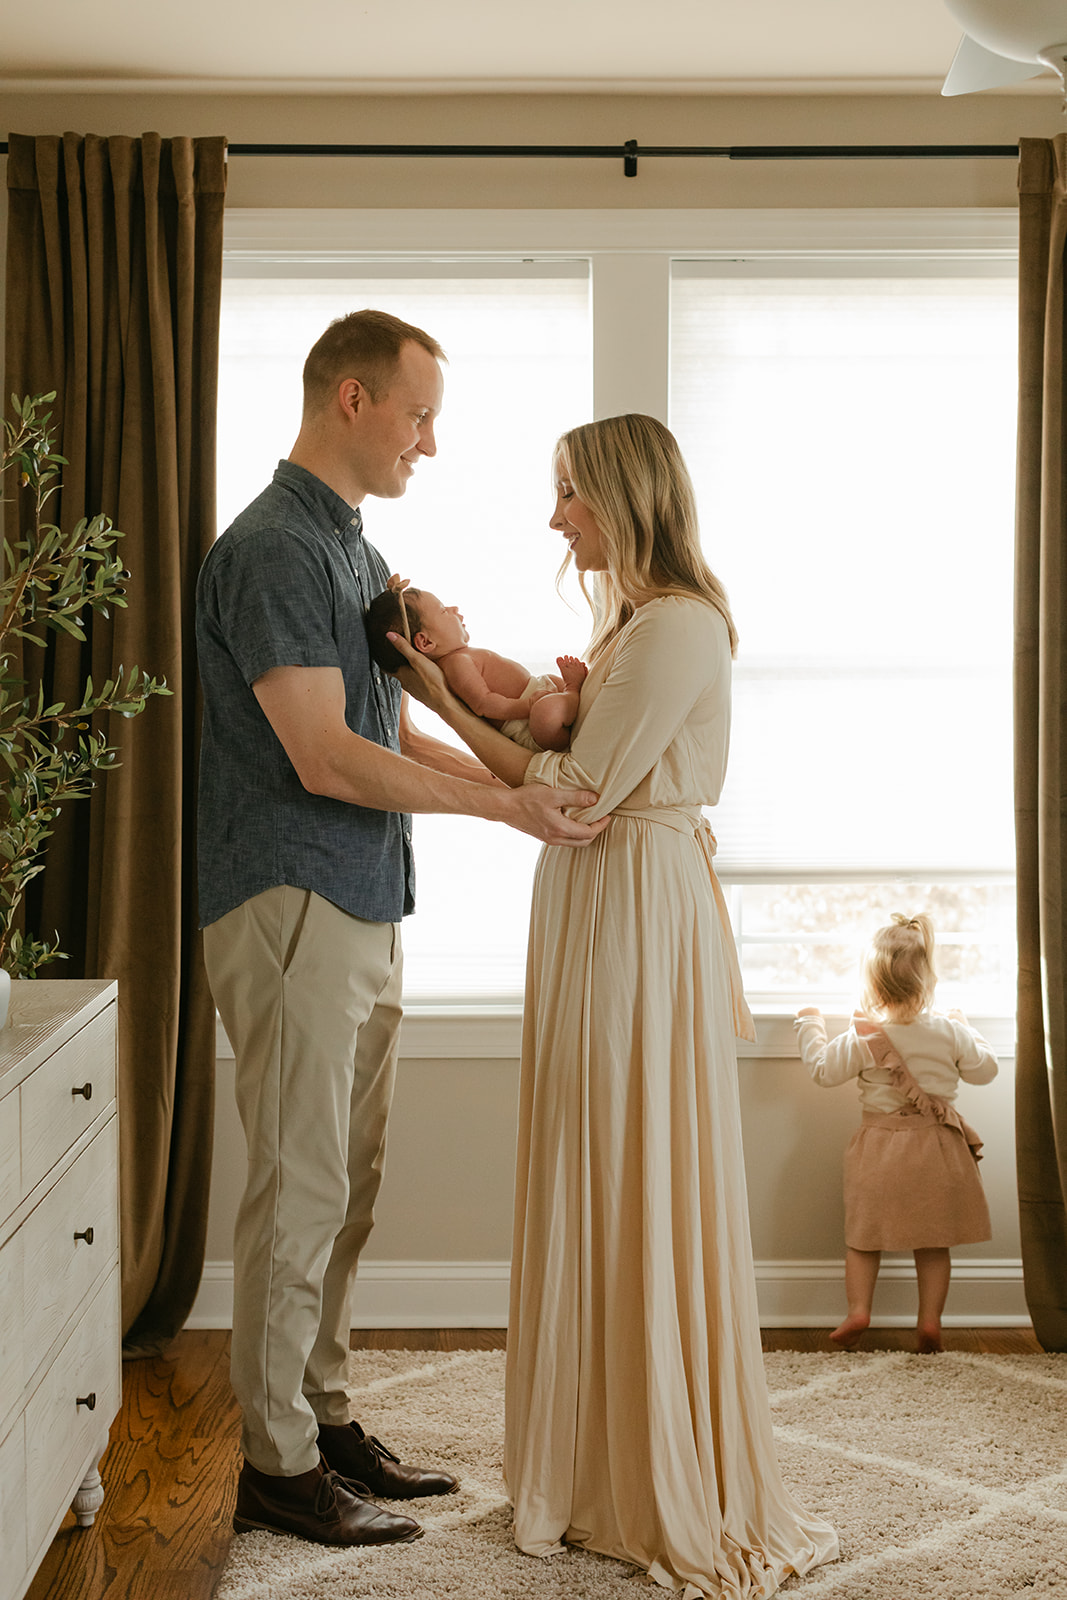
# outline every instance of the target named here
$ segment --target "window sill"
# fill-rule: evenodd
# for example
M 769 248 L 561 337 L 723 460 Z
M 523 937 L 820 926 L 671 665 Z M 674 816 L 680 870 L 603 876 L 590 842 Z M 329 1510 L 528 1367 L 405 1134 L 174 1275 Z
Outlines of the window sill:
M 407 1006 L 401 1032 L 400 1057 L 409 1060 L 493 1059 L 506 1060 L 517 1059 L 520 1053 L 522 1012 L 519 1004 L 509 1003 L 414 1004 Z M 785 1059 L 798 1057 L 791 1010 L 767 1008 L 754 1011 L 757 1041 L 737 1041 L 738 1058 Z M 969 1018 L 1001 1060 L 1013 1058 L 1015 1050 L 1015 1018 L 1003 1016 Z M 216 1024 L 216 1058 L 232 1060 L 233 1052 L 219 1018 Z M 846 1027 L 849 1013 L 827 1009 L 825 1013 L 831 1038 Z

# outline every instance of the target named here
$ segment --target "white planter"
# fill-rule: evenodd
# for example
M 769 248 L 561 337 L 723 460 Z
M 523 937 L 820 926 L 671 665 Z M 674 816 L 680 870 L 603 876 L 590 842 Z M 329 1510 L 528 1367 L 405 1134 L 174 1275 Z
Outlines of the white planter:
M 0 968 L 0 1029 L 7 1025 L 11 989 L 11 976 L 7 970 Z

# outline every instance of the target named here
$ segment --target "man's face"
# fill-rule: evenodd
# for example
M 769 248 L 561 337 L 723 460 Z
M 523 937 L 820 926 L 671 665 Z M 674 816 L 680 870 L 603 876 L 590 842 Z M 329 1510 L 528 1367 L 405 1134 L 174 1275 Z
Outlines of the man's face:
M 386 392 L 374 403 L 364 391 L 361 395 L 352 438 L 353 452 L 352 464 L 364 493 L 384 498 L 396 498 L 403 495 L 419 457 L 435 455 L 434 420 L 440 410 L 443 398 L 443 376 L 438 361 L 418 344 L 405 343 Z

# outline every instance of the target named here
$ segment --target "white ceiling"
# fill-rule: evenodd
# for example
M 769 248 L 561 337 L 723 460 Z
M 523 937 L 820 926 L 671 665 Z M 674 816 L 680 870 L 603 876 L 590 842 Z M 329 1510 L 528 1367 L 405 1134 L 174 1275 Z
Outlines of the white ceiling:
M 0 0 L 0 88 L 153 88 L 327 92 L 341 90 L 585 91 L 928 92 L 939 87 L 959 42 L 960 29 L 940 0 L 298 0 L 182 0 L 181 5 L 128 0 L 53 0 L 33 13 L 22 0 Z

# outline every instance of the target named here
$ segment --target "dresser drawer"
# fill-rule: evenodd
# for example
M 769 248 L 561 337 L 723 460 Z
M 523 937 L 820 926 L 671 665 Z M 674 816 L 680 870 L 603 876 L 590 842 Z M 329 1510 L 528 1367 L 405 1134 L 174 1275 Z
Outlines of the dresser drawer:
M 48 1058 L 21 1085 L 22 1190 L 27 1195 L 115 1097 L 116 1072 L 115 1007 L 110 1005 Z
M 119 1282 L 117 1266 L 85 1311 L 28 1404 L 25 1415 L 27 1526 L 27 1545 L 31 1557 L 56 1525 L 56 1509 L 68 1506 L 88 1469 L 95 1465 L 106 1446 L 110 1422 L 119 1409 L 121 1394 L 119 1330 Z M 77 1405 L 78 1398 L 95 1397 L 94 1409 Z
M 21 1416 L 5 1437 L 0 1429 L 0 1570 L 0 1600 L 12 1600 L 23 1593 L 25 1582 L 22 1576 L 29 1555 L 26 1536 L 26 1497 L 23 1422 Z
M 24 1335 L 23 1330 L 23 1234 L 20 1229 L 0 1251 L 0 1438 L 4 1435 L 16 1406 L 22 1395 L 24 1378 L 23 1367 Z M 0 1492 L 3 1488 L 3 1481 L 0 1477 Z M 0 1539 L 0 1550 L 6 1548 Z
M 22 1197 L 20 1173 L 19 1093 L 15 1089 L 0 1099 L 0 1225 L 12 1213 Z
M 115 1189 L 118 1169 L 117 1118 L 113 1116 L 33 1211 L 19 1231 L 23 1239 L 23 1300 L 25 1323 L 24 1382 L 28 1382 L 82 1303 L 92 1296 L 100 1281 L 113 1267 L 118 1251 L 118 1221 Z

